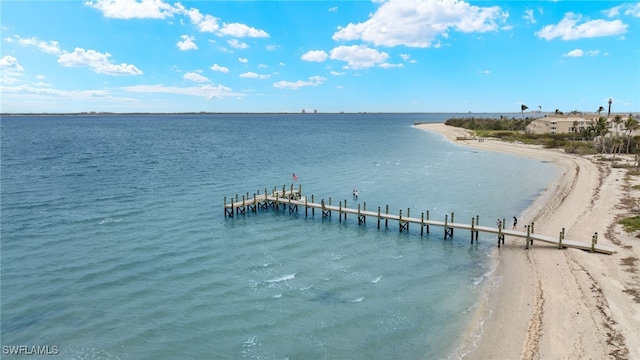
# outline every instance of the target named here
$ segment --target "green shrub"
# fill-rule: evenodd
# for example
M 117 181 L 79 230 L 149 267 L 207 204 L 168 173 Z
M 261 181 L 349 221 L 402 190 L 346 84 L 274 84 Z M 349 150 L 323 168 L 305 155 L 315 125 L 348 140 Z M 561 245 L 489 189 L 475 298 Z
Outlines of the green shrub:
M 619 224 L 623 225 L 625 231 L 630 232 L 640 230 L 640 216 L 636 216 L 632 217 L 626 218 L 619 220 Z

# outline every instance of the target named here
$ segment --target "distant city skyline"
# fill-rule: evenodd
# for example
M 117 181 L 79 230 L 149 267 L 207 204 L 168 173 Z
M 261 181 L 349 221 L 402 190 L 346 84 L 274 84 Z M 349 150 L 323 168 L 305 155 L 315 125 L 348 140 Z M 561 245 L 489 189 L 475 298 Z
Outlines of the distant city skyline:
M 611 113 L 640 112 L 640 3 L 629 1 L 521 1 L 395 0 L 364 2 L 346 1 L 275 1 L 167 2 L 160 0 L 90 0 L 86 1 L 6 1 L 0 2 L 2 30 L 0 53 L 1 113 L 69 113 L 92 112 L 134 113 L 214 112 L 225 113 L 277 112 L 298 113 L 353 113 L 364 112 L 517 113 L 525 103 L 527 112 L 579 111 L 596 112 L 600 106 L 607 108 L 611 98 Z

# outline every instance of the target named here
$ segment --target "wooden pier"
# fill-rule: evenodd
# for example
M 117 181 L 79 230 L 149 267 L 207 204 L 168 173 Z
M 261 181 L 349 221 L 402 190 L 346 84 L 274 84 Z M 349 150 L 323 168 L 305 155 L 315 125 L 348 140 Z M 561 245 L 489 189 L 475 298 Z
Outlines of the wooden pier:
M 593 235 L 590 243 L 565 239 L 565 229 L 563 228 L 557 237 L 548 236 L 534 233 L 534 224 L 525 225 L 526 231 L 522 231 L 505 229 L 505 220 L 498 221 L 497 227 L 480 226 L 479 215 L 471 219 L 470 224 L 454 222 L 454 213 L 444 215 L 444 221 L 430 219 L 430 211 L 422 212 L 420 218 L 411 217 L 409 207 L 404 216 L 401 209 L 398 214 L 390 214 L 388 204 L 383 211 L 379 206 L 376 211 L 367 210 L 366 204 L 357 204 L 357 208 L 347 208 L 347 200 L 340 201 L 338 205 L 334 205 L 331 198 L 316 203 L 313 194 L 310 198 L 302 196 L 301 185 L 296 190 L 292 184 L 288 190 L 285 185 L 280 189 L 273 188 L 269 193 L 266 188 L 261 195 L 259 190 L 251 196 L 247 193 L 240 198 L 238 194 L 228 202 L 225 196 L 224 201 L 224 215 L 231 218 L 237 215 L 244 215 L 248 211 L 254 212 L 271 208 L 279 211 L 281 207 L 283 211 L 289 210 L 289 213 L 298 213 L 299 208 L 304 208 L 305 216 L 314 215 L 316 209 L 320 210 L 323 218 L 329 218 L 334 213 L 338 213 L 339 221 L 346 220 L 348 215 L 355 215 L 359 224 L 366 224 L 367 218 L 372 218 L 377 221 L 377 228 L 381 227 L 381 221 L 385 221 L 383 226 L 388 227 L 389 220 L 396 221 L 400 232 L 409 231 L 409 224 L 420 225 L 420 236 L 430 232 L 430 226 L 435 226 L 443 228 L 444 238 L 453 237 L 454 229 L 470 231 L 471 243 L 478 240 L 478 233 L 482 232 L 497 235 L 498 248 L 504 243 L 505 235 L 525 239 L 525 248 L 532 247 L 534 240 L 556 245 L 559 249 L 566 248 L 576 248 L 589 251 L 610 254 L 616 252 L 613 248 L 597 244 L 598 232 Z

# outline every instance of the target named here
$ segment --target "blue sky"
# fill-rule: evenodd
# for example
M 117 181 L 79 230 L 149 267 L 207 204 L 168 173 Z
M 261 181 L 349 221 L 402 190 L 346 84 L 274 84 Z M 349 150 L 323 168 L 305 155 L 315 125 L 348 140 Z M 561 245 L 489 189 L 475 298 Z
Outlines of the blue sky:
M 532 110 L 595 111 L 612 99 L 612 112 L 640 112 L 640 3 L 633 1 L 483 1 L 435 0 L 337 1 L 196 1 L 170 2 L 161 0 L 91 0 L 83 1 L 1 1 L 1 111 L 6 113 L 107 111 L 114 112 L 292 112 L 311 111 L 330 112 L 517 112 L 524 103 Z

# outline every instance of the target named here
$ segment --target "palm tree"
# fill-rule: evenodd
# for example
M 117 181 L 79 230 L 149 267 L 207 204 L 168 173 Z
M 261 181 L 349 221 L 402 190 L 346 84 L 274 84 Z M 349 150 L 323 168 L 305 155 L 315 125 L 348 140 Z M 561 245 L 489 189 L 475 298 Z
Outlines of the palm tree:
M 631 116 L 629 116 L 625 122 L 624 125 L 627 133 L 627 143 L 626 152 L 630 154 L 630 148 L 629 150 L 631 139 L 631 133 L 636 130 L 640 127 L 640 123 L 635 119 Z
M 577 134 L 578 130 L 578 122 L 579 121 L 575 120 L 573 122 L 574 139 L 575 141 L 575 135 Z
M 595 125 L 596 135 L 597 136 L 604 136 L 608 131 L 607 119 L 603 117 L 599 117 Z
M 615 128 L 616 134 L 614 135 L 618 136 L 619 129 L 620 127 L 621 122 L 622 124 L 622 119 L 621 115 L 616 115 L 613 120 L 613 121 L 615 124 Z
M 608 132 L 608 128 L 606 118 L 600 116 L 596 121 L 592 120 L 592 122 L 588 129 L 589 138 L 597 142 L 598 137 L 600 139 L 601 151 L 606 153 L 604 135 Z
M 605 110 L 604 109 L 601 105 L 596 112 L 597 112 L 600 117 L 601 112 Z
M 609 97 L 608 103 L 609 107 L 608 105 L 608 112 L 607 117 L 609 117 L 611 112 L 612 99 L 610 98 Z

